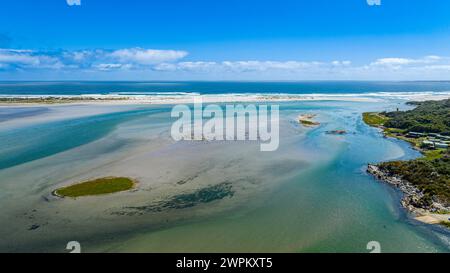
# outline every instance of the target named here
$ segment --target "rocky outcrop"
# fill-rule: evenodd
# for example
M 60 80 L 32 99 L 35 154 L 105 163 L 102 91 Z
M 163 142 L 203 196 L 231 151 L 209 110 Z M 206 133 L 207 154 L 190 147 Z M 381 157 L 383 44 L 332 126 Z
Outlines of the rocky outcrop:
M 418 210 L 423 210 L 429 212 L 445 211 L 449 211 L 450 207 L 448 207 L 438 201 L 434 200 L 431 205 L 423 201 L 424 193 L 416 187 L 407 181 L 399 177 L 390 174 L 380 169 L 380 167 L 376 165 L 368 164 L 367 172 L 373 175 L 377 179 L 385 182 L 394 186 L 398 188 L 402 191 L 404 195 L 401 201 L 402 206 L 412 212 L 418 212 Z

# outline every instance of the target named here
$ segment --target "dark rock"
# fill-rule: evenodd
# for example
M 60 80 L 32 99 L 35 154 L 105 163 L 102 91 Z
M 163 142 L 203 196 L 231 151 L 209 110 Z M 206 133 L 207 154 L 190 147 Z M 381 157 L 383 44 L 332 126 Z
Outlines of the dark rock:
M 32 231 L 30 230 L 35 230 L 39 228 L 40 226 L 36 224 L 31 225 L 28 229 L 29 230 Z

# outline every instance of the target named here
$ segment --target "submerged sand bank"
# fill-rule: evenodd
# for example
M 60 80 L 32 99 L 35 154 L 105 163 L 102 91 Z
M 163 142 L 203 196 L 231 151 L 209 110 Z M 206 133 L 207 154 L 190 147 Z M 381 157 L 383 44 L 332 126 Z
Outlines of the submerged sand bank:
M 14 215 L 14 226 L 5 226 L 0 229 L 0 236 L 6 236 L 19 229 L 20 237 L 0 243 L 0 249 L 16 250 L 29 249 L 33 246 L 37 249 L 46 249 L 50 244 L 63 245 L 69 240 L 96 242 L 130 232 L 143 230 L 148 231 L 195 219 L 200 219 L 259 202 L 277 184 L 306 168 L 308 162 L 300 157 L 302 153 L 291 151 L 260 157 L 259 144 L 231 142 L 175 142 L 171 139 L 169 130 L 171 121 L 166 112 L 121 122 L 110 134 L 95 141 L 54 155 L 0 171 L 6 181 L 3 185 L 3 209 L 10 214 L 0 216 L 0 222 L 11 222 L 10 215 Z M 136 189 L 111 195 L 87 196 L 77 200 L 56 198 L 50 194 L 55 189 L 71 185 L 77 182 L 105 176 L 135 177 L 140 183 Z M 74 107 L 78 110 L 67 114 L 72 117 L 81 111 L 85 114 L 99 107 L 73 105 L 58 108 L 67 109 Z M 127 107 L 101 107 L 108 111 L 129 109 Z M 51 113 L 40 115 L 41 119 Z M 18 200 L 25 200 L 18 205 Z
M 346 182 L 347 177 L 336 177 L 335 172 L 330 173 L 332 179 L 321 176 L 335 158 L 346 150 L 341 139 L 325 137 L 323 133 L 309 136 L 293 121 L 300 111 L 296 109 L 283 111 L 280 123 L 280 149 L 275 153 L 261 154 L 258 143 L 246 142 L 173 142 L 170 137 L 171 120 L 167 111 L 122 121 L 107 135 L 94 141 L 57 154 L 0 171 L 3 181 L 0 196 L 3 212 L 0 216 L 0 222 L 9 224 L 0 227 L 0 237 L 5 238 L 0 244 L 0 249 L 11 251 L 64 251 L 68 240 L 78 240 L 87 251 L 223 251 L 287 251 L 308 250 L 335 234 L 347 232 L 356 219 L 363 219 L 370 232 L 374 222 L 380 223 L 380 231 L 386 215 L 367 214 L 359 203 L 370 199 L 365 197 L 355 203 L 354 197 L 364 193 Z M 134 190 L 110 195 L 85 197 L 79 200 L 52 198 L 51 190 L 105 175 L 137 178 L 141 184 Z M 343 112 L 308 108 L 301 111 L 317 113 L 323 123 L 323 131 L 340 127 L 350 130 L 357 127 L 358 107 L 364 104 L 349 104 L 353 107 Z M 49 107 L 58 109 L 36 116 L 41 121 L 66 109 L 65 118 L 101 112 L 121 111 L 144 108 L 139 106 L 72 105 Z M 370 238 L 380 238 L 388 242 L 408 234 L 399 242 L 411 244 L 401 248 L 412 249 L 415 236 L 402 228 L 395 232 L 396 225 L 392 225 L 389 233 L 348 232 L 350 237 L 365 243 Z M 275 238 L 262 245 L 261 238 Z M 352 172 L 349 177 L 366 178 Z M 355 122 L 344 126 L 341 120 Z M 323 149 L 315 143 L 325 143 Z M 357 140 L 351 145 L 359 145 Z M 323 102 L 328 108 L 330 103 Z

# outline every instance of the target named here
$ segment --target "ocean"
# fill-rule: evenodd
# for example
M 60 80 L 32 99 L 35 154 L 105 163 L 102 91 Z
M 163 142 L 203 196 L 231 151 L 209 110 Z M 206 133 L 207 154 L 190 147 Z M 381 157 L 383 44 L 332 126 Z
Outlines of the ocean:
M 364 94 L 376 92 L 450 92 L 450 82 L 445 81 L 439 82 L 383 82 L 371 81 L 367 82 L 363 81 L 314 81 L 292 82 L 155 82 L 79 82 L 75 81 L 63 82 L 53 82 L 0 82 L 0 95 L 78 95 L 101 94 L 105 95 L 110 94 L 158 94 L 177 93 L 184 94 L 188 93 L 203 94 L 259 93 L 265 94 L 269 93 L 294 94 Z

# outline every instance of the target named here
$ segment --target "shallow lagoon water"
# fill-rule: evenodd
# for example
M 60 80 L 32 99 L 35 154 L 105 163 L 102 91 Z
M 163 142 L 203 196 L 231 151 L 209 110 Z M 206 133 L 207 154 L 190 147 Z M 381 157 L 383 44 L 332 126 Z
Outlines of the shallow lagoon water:
M 388 186 L 376 181 L 365 173 L 366 163 L 388 160 L 413 158 L 420 155 L 405 143 L 395 140 L 383 138 L 378 130 L 366 126 L 361 119 L 361 112 L 391 109 L 399 106 L 398 100 L 375 104 L 369 103 L 320 101 L 316 102 L 281 103 L 281 137 L 279 150 L 272 153 L 259 152 L 255 145 L 242 143 L 218 143 L 206 144 L 174 143 L 168 139 L 171 122 L 170 107 L 140 106 L 135 109 L 109 114 L 104 121 L 97 115 L 80 119 L 45 123 L 40 126 L 66 126 L 65 134 L 76 133 L 77 128 L 69 124 L 93 124 L 100 133 L 93 139 L 87 138 L 59 150 L 0 169 L 2 196 L 0 202 L 2 213 L 0 217 L 1 251 L 65 251 L 64 242 L 78 239 L 85 251 L 156 252 L 365 252 L 368 241 L 379 241 L 383 252 L 449 252 L 448 232 L 411 221 L 399 206 L 400 193 Z M 48 193 L 58 185 L 91 177 L 112 174 L 138 175 L 143 181 L 142 186 L 137 192 L 106 197 L 71 200 L 46 200 Z M 117 212 L 128 213 L 123 206 L 146 206 L 152 199 L 170 197 L 180 193 L 191 192 L 222 181 L 230 181 L 235 195 L 187 208 L 141 214 L 118 215 Z M 60 142 L 59 130 L 39 130 L 28 127 L 19 129 L 22 138 L 29 138 L 28 146 L 40 146 L 41 131 Z M 297 124 L 296 117 L 301 113 L 315 113 L 322 126 L 306 129 Z M 342 136 L 326 135 L 326 130 L 344 129 L 349 133 Z M 1 142 L 0 151 L 14 148 Z M 32 223 L 39 223 L 39 229 L 29 230 Z M 5 151 L 1 160 L 11 160 Z M 186 184 L 179 184 L 180 179 L 189 180 Z M 143 164 L 143 159 L 148 160 L 149 164 Z M 0 132 L 4 136 L 12 132 Z
M 310 131 L 294 145 L 303 146 L 316 152 L 330 155 L 324 161 L 320 160 L 310 169 L 300 173 L 280 186 L 255 207 L 250 204 L 223 215 L 202 221 L 162 229 L 157 231 L 139 234 L 123 242 L 106 245 L 103 250 L 142 252 L 150 251 L 181 252 L 240 252 L 366 252 L 366 246 L 369 241 L 379 241 L 384 252 L 425 252 L 448 251 L 448 245 L 430 230 L 409 221 L 399 205 L 399 193 L 365 174 L 364 167 L 366 163 L 399 158 L 406 159 L 415 157 L 419 154 L 400 141 L 382 139 L 378 131 L 364 125 L 360 119 L 358 107 L 352 104 L 328 103 L 324 110 L 320 110 L 321 103 L 306 105 L 288 105 L 284 107 L 286 112 L 299 110 L 320 113 L 323 122 L 321 127 Z M 343 137 L 326 135 L 324 131 L 337 128 L 347 130 L 351 133 Z

